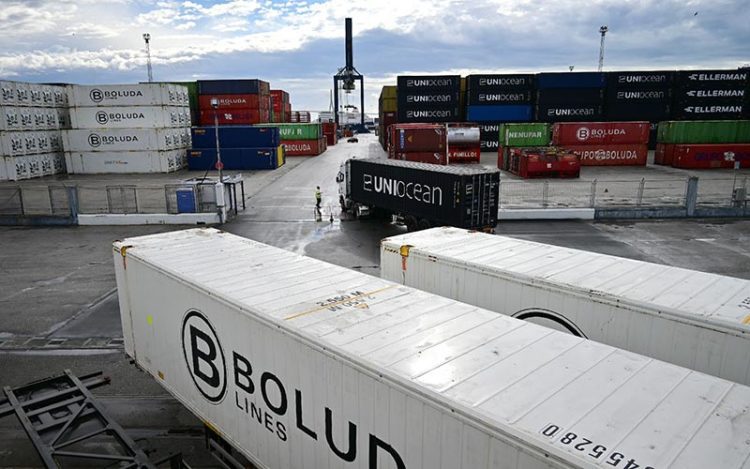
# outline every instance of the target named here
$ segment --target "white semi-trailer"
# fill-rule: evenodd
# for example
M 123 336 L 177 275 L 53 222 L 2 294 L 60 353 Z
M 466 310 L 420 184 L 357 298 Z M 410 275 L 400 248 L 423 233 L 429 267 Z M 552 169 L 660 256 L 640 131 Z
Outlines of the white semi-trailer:
M 446 227 L 386 238 L 381 244 L 381 276 L 390 280 L 514 317 L 529 320 L 617 347 L 750 386 L 750 281 L 746 280 L 511 238 Z
M 605 345 L 210 229 L 197 229 L 128 239 L 114 244 L 114 257 L 126 353 L 207 424 L 262 468 L 384 468 L 515 469 L 594 467 L 623 469 L 750 468 L 750 388 L 745 386 Z

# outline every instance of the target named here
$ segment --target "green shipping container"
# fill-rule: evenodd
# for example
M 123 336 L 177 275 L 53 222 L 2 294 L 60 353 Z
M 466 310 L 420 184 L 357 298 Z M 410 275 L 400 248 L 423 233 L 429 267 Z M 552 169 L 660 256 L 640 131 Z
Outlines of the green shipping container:
M 512 123 L 508 124 L 501 124 L 499 130 L 499 142 L 500 146 L 513 147 L 525 147 L 548 146 L 551 138 L 551 131 L 550 124 L 546 123 Z
M 280 137 L 282 141 L 287 140 L 316 140 L 323 137 L 321 124 L 317 123 L 280 123 L 276 124 L 257 124 L 256 127 L 278 127 L 280 130 Z
M 657 133 L 657 142 L 667 144 L 702 144 L 725 143 L 750 143 L 750 120 L 735 120 L 731 121 L 667 121 L 659 123 Z

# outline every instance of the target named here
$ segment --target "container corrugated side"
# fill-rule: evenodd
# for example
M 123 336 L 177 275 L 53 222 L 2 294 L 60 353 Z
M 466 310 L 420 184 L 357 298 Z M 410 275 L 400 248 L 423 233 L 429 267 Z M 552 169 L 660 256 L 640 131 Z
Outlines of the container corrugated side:
M 191 140 L 189 128 L 163 128 L 161 129 L 76 129 L 63 131 L 64 150 L 70 152 L 98 152 L 121 151 L 163 151 L 189 148 Z
M 281 140 L 316 140 L 323 136 L 322 131 L 322 126 L 318 123 L 291 123 L 289 124 L 259 124 L 255 127 L 277 127 L 279 130 Z
M 733 121 L 667 121 L 659 123 L 657 138 L 658 143 L 750 143 L 750 120 L 735 120 Z
M 438 228 L 417 233 L 388 238 L 381 243 L 381 275 L 386 278 L 512 316 L 535 319 L 546 325 L 577 331 L 590 339 L 744 384 L 750 384 L 750 311 L 747 307 L 750 281 L 510 238 L 473 233 L 453 228 Z M 402 245 L 412 246 L 404 266 L 399 250 Z
M 118 107 L 70 107 L 71 127 L 79 129 L 105 128 L 148 128 L 171 127 L 190 127 L 190 112 L 188 107 L 162 106 L 122 106 Z
M 499 142 L 501 146 L 512 147 L 526 147 L 545 146 L 549 145 L 551 136 L 550 125 L 546 123 L 521 123 L 517 124 L 501 124 L 499 132 Z
M 184 167 L 186 163 L 186 150 L 173 150 L 169 151 L 144 151 L 80 152 L 65 152 L 65 160 L 68 173 L 73 174 L 120 174 L 129 173 L 134 174 L 157 173 L 166 173 L 178 170 Z
M 477 308 L 215 230 L 188 230 L 129 239 L 115 243 L 113 252 L 126 351 L 149 375 L 260 467 L 345 467 L 352 464 L 373 468 L 447 467 L 452 469 L 596 467 L 612 465 L 663 468 L 707 467 L 738 468 L 745 467 L 750 450 L 746 443 L 750 429 L 750 388 Z
M 128 106 L 189 106 L 189 93 L 187 87 L 179 85 L 164 83 L 143 83 L 141 84 L 109 85 L 69 85 L 69 103 L 75 107 L 105 107 Z

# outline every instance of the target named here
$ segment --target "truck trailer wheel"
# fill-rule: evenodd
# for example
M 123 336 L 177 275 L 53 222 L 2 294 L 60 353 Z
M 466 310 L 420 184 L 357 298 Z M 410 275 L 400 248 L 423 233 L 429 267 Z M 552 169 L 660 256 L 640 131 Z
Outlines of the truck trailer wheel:
M 413 216 L 409 215 L 405 217 L 404 218 L 404 222 L 406 226 L 408 232 L 416 231 L 418 227 L 417 219 Z
M 432 225 L 430 221 L 426 219 L 420 219 L 418 225 L 418 229 L 421 230 L 425 230 L 431 228 L 431 224 Z

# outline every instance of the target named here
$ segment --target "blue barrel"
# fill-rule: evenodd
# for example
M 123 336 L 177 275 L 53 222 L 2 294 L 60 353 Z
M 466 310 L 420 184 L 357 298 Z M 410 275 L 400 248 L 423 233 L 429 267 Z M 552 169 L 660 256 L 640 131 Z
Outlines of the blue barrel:
M 533 111 L 533 107 L 529 105 L 494 105 L 490 106 L 484 105 L 477 105 L 475 106 L 467 106 L 467 115 L 466 120 L 470 122 L 525 122 L 532 120 Z
M 277 147 L 281 144 L 280 131 L 278 127 L 231 126 L 218 126 L 220 148 L 224 149 L 241 148 L 258 148 Z M 196 127 L 192 128 L 192 148 L 197 149 L 215 149 L 216 145 L 215 138 L 215 128 L 211 126 L 205 127 Z
M 177 209 L 178 213 L 196 213 L 196 199 L 193 187 L 177 188 L 176 191 Z
M 564 72 L 560 73 L 542 73 L 537 76 L 537 89 L 550 88 L 604 88 L 606 81 L 605 74 L 600 72 Z
M 260 148 L 221 149 L 222 162 L 225 170 L 245 170 L 276 169 L 279 165 L 278 147 Z M 216 149 L 193 149 L 188 151 L 187 157 L 188 167 L 191 170 L 214 170 L 217 160 Z

